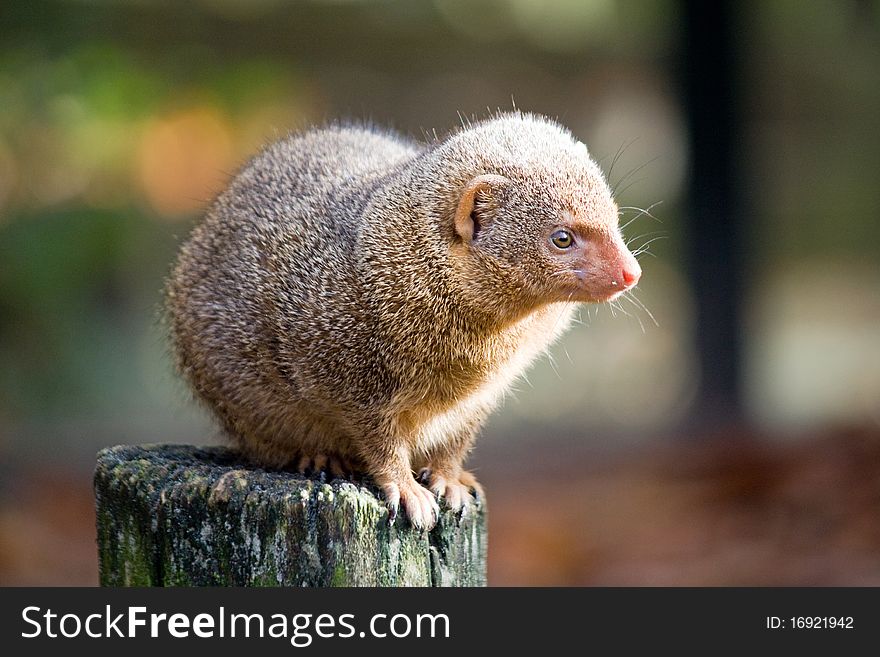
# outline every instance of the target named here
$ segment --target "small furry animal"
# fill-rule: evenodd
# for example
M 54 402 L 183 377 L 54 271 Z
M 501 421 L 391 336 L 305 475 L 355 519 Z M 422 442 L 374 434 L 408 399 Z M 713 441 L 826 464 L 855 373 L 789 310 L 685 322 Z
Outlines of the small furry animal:
M 327 469 L 334 475 L 355 471 L 370 475 L 383 492 L 392 522 L 401 504 L 414 527 L 428 529 L 436 523 L 440 496 L 455 510 L 469 503 L 480 487 L 462 465 L 484 420 L 514 379 L 564 330 L 576 303 L 609 301 L 636 285 L 642 271 L 620 236 L 617 208 L 602 173 L 585 146 L 557 123 L 537 115 L 513 112 L 461 127 L 435 143 L 421 144 L 366 127 L 332 126 L 292 135 L 265 148 L 235 176 L 182 247 L 167 286 L 167 308 L 179 370 L 249 458 L 263 466 Z

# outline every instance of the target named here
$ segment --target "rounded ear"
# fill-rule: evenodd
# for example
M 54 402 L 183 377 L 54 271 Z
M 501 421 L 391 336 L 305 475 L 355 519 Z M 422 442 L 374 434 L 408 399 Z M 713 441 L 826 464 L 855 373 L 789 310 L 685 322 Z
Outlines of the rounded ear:
M 488 219 L 487 206 L 491 205 L 491 201 L 497 199 L 500 191 L 511 183 L 506 177 L 494 174 L 485 174 L 476 177 L 469 181 L 462 192 L 454 219 L 454 228 L 456 233 L 466 244 L 471 242 Z

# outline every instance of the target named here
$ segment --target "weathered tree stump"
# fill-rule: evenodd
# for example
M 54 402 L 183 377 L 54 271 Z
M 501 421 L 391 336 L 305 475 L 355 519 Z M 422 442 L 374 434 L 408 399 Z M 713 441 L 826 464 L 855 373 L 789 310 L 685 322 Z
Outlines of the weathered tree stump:
M 234 451 L 219 447 L 152 445 L 112 447 L 99 452 L 95 478 L 100 584 L 107 586 L 172 586 L 183 585 L 274 586 L 477 586 L 486 584 L 486 518 L 483 503 L 471 507 L 462 514 L 443 509 L 439 523 L 430 533 L 415 531 L 403 516 L 389 527 L 387 510 L 372 483 L 335 480 L 326 482 L 292 473 L 268 471 L 245 465 Z

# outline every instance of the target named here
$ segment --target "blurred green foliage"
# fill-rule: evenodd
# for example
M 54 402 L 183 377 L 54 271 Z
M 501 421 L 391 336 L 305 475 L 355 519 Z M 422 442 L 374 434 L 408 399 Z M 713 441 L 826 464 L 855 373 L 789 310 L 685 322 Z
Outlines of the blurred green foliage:
M 658 259 L 645 261 L 644 299 L 658 319 L 659 329 L 639 310 L 631 309 L 649 327 L 643 335 L 636 320 L 584 313 L 591 326 L 555 351 L 567 389 L 560 395 L 557 375 L 546 363 L 532 375 L 537 385 L 509 404 L 505 432 L 523 432 L 516 423 L 533 416 L 573 431 L 602 426 L 666 427 L 685 414 L 692 393 L 688 285 L 680 266 L 682 183 L 687 173 L 687 141 L 676 76 L 677 2 L 625 0 L 448 0 L 320 2 L 266 0 L 10 1 L 0 6 L 0 437 L 5 451 L 89 455 L 96 446 L 129 440 L 208 437 L 212 429 L 191 408 L 171 372 L 158 315 L 162 283 L 178 242 L 231 172 L 266 140 L 313 122 L 342 117 L 373 120 L 419 138 L 451 127 L 459 118 L 513 105 L 557 117 L 585 141 L 605 169 L 622 149 L 611 183 L 644 164 L 620 204 L 645 207 L 660 199 L 662 226 L 642 218 L 628 230 L 628 236 L 664 231 L 666 239 L 651 246 Z M 879 2 L 745 2 L 741 8 L 742 98 L 747 137 L 742 147 L 754 220 L 750 253 L 758 355 L 765 334 L 786 343 L 792 325 L 806 321 L 820 327 L 823 317 L 783 313 L 785 326 L 759 309 L 782 272 L 843 262 L 869 293 L 877 294 L 880 188 Z M 757 371 L 750 385 L 758 409 L 770 417 L 781 404 L 799 419 L 817 406 L 808 389 L 801 404 L 772 396 L 791 376 L 785 361 Z M 867 401 L 846 416 L 860 418 L 880 396 L 880 383 L 868 370 L 880 359 L 877 346 L 866 345 L 841 386 L 859 386 Z M 880 320 L 880 310 L 869 304 L 858 317 L 830 307 L 851 328 Z M 814 357 L 808 341 L 789 356 L 794 362 Z M 625 385 L 635 391 L 633 403 L 609 393 Z M 786 298 L 810 293 L 794 285 Z

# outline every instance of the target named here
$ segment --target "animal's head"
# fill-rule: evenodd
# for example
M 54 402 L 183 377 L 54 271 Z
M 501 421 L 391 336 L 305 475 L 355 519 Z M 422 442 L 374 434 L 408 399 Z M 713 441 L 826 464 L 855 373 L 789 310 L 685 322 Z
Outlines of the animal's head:
M 605 179 L 583 143 L 576 141 L 564 128 L 542 117 L 515 113 L 500 116 L 457 133 L 443 146 L 461 154 L 460 169 L 462 182 L 457 191 L 454 216 L 450 217 L 458 259 L 473 285 L 505 290 L 527 303 L 537 304 L 564 301 L 602 302 L 612 300 L 638 284 L 642 269 L 623 241 L 618 224 L 618 210 Z

